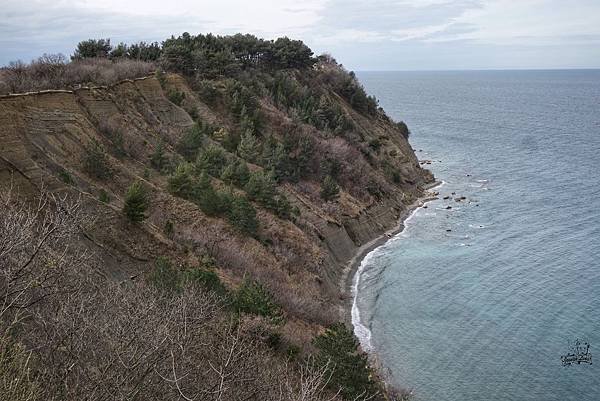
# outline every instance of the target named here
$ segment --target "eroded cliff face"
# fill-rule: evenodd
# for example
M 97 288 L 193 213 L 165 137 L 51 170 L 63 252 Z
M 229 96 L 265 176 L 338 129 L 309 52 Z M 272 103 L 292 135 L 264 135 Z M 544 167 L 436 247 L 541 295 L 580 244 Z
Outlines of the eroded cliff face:
M 222 105 L 205 103 L 180 75 L 169 74 L 161 81 L 154 76 L 123 82 L 111 87 L 82 88 L 74 91 L 51 91 L 0 97 L 0 190 L 5 191 L 12 185 L 23 196 L 32 196 L 43 187 L 54 193 L 81 196 L 87 211 L 96 221 L 79 239 L 102 260 L 104 273 L 118 280 L 128 280 L 148 271 L 157 257 L 166 256 L 181 265 L 193 265 L 206 252 L 216 259 L 219 277 L 230 286 L 237 286 L 246 275 L 256 279 L 269 288 L 287 313 L 284 333 L 297 343 L 307 342 L 319 328 L 339 318 L 343 295 L 339 285 L 346 265 L 358 247 L 396 225 L 399 217 L 433 179 L 429 172 L 420 168 L 414 153 L 400 127 L 381 114 L 376 117 L 359 114 L 341 97 L 333 91 L 328 95 L 346 114 L 360 135 L 359 141 L 332 134 L 301 123 L 295 127 L 311 137 L 317 154 L 331 154 L 355 169 L 348 170 L 338 198 L 330 203 L 319 198 L 320 180 L 317 170 L 295 182 L 281 182 L 279 188 L 300 212 L 296 220 L 282 220 L 257 204 L 260 239 L 239 234 L 224 219 L 207 216 L 193 203 L 171 195 L 167 189 L 167 175 L 151 169 L 149 161 L 158 143 L 163 143 L 166 155 L 176 160 L 175 145 L 194 122 L 188 111 L 193 109 L 199 120 L 231 130 L 234 123 Z M 151 198 L 147 219 L 138 225 L 128 222 L 121 211 L 127 186 L 140 179 L 147 187 Z M 262 97 L 259 105 L 265 117 L 262 137 L 284 138 L 293 121 L 289 113 L 276 106 L 270 98 Z M 87 150 L 97 143 L 107 150 L 111 176 L 102 180 L 91 177 L 82 167 Z M 122 128 L 118 139 L 100 129 L 108 121 Z M 185 94 L 181 107 L 170 101 L 167 95 L 171 91 Z M 366 178 L 377 185 L 377 193 L 373 195 L 360 186 L 368 184 Z M 391 180 L 384 170 L 384 164 L 396 172 L 395 180 Z M 205 140 L 219 147 L 221 138 L 216 135 Z M 164 233 L 165 222 L 173 223 L 173 234 Z M 101 193 L 108 195 L 109 203 L 98 200 Z M 250 165 L 250 170 L 260 170 L 262 166 Z M 215 177 L 214 185 L 225 185 Z

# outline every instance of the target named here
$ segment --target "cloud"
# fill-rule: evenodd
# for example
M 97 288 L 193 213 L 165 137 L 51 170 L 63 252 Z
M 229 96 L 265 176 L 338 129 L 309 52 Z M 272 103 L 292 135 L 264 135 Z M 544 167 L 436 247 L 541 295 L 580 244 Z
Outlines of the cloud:
M 342 61 L 349 60 L 357 68 L 385 60 L 386 65 L 403 67 L 408 60 L 421 61 L 424 69 L 433 64 L 439 68 L 458 65 L 460 54 L 464 59 L 489 61 L 494 49 L 513 49 L 516 58 L 521 58 L 528 51 L 538 59 L 541 66 L 550 66 L 557 58 L 548 52 L 561 52 L 573 56 L 573 65 L 600 66 L 600 53 L 597 46 L 600 41 L 600 2 L 596 0 L 575 0 L 568 2 L 557 0 L 340 0 L 255 0 L 171 0 L 54 0 L 4 0 L 0 12 L 0 65 L 18 58 L 28 60 L 44 52 L 71 53 L 78 41 L 89 38 L 109 37 L 114 41 L 160 41 L 173 34 L 177 35 L 183 32 L 228 34 L 239 32 L 250 32 L 268 39 L 284 35 L 302 39 L 318 52 L 329 51 Z M 548 54 L 536 47 L 545 47 Z

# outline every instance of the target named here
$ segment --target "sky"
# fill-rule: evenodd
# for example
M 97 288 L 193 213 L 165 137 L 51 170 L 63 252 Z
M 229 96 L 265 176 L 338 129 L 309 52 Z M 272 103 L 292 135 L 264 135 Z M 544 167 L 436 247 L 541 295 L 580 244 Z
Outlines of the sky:
M 303 40 L 318 54 L 328 52 L 351 70 L 422 70 L 600 68 L 600 0 L 311 0 L 169 0 L 0 0 L 0 66 L 17 59 L 28 61 L 45 53 L 62 53 L 70 56 L 79 41 L 91 38 L 110 38 L 111 42 L 158 41 L 187 31 L 192 34 L 211 32 L 217 34 L 250 33 L 268 39 L 284 36 Z

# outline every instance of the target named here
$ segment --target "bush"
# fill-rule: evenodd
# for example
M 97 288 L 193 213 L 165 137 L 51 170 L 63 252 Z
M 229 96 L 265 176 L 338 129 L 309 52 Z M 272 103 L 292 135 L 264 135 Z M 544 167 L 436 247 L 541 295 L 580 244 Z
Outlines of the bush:
M 275 323 L 282 323 L 284 319 L 281 307 L 273 301 L 272 296 L 269 291 L 256 281 L 249 280 L 245 279 L 235 295 L 235 307 L 238 312 L 248 313 L 263 316 L 269 318 Z
M 125 201 L 123 211 L 129 220 L 133 222 L 141 222 L 147 217 L 145 213 L 148 207 L 149 201 L 146 190 L 141 182 L 137 181 L 128 188 L 125 198 Z
M 328 385 L 333 391 L 339 390 L 344 399 L 352 400 L 361 397 L 368 399 L 378 393 L 377 385 L 373 379 L 374 373 L 369 366 L 366 354 L 358 352 L 359 344 L 353 333 L 342 323 L 337 323 L 329 328 L 322 334 L 315 338 L 314 344 L 318 351 L 316 358 L 317 362 L 323 367 L 327 366 L 331 374 L 331 379 Z
M 107 157 L 103 148 L 96 140 L 93 140 L 91 146 L 87 147 L 83 162 L 83 169 L 90 175 L 99 179 L 105 179 L 109 177 L 111 173 Z
M 108 193 L 103 189 L 101 189 L 99 193 L 99 201 L 103 203 L 109 203 L 110 201 L 110 197 Z
M 335 181 L 332 177 L 328 175 L 323 181 L 320 194 L 322 199 L 329 201 L 335 199 L 339 194 L 339 187 Z
M 183 272 L 182 279 L 185 284 L 192 285 L 198 285 L 205 289 L 213 292 L 221 297 L 226 298 L 228 294 L 227 290 L 214 270 L 209 270 L 198 267 L 196 268 L 188 269 Z
M 155 148 L 154 152 L 151 154 L 150 161 L 152 167 L 161 172 L 168 166 L 169 160 L 165 154 L 163 141 L 159 141 Z
M 227 162 L 226 155 L 222 148 L 212 145 L 205 149 L 201 150 L 198 155 L 195 164 L 197 171 L 205 171 L 209 174 L 214 177 L 220 177 L 223 170 Z
M 70 185 L 74 185 L 75 183 L 74 179 L 73 178 L 69 172 L 63 169 L 58 174 L 61 180 L 66 184 Z
M 194 188 L 194 179 L 192 175 L 193 169 L 192 164 L 185 162 L 179 164 L 173 173 L 168 179 L 168 189 L 171 194 L 187 199 L 191 198 L 193 196 Z
M 193 160 L 201 146 L 202 146 L 203 138 L 206 130 L 204 126 L 196 122 L 192 127 L 187 130 L 177 144 L 176 147 L 177 152 L 178 152 L 188 160 Z
M 241 137 L 237 150 L 239 156 L 249 162 L 253 163 L 257 163 L 258 160 L 261 153 L 260 149 L 260 145 L 257 139 L 254 135 L 251 130 L 247 130 Z
M 178 106 L 181 106 L 182 103 L 185 98 L 185 93 L 180 91 L 174 90 L 169 90 L 167 94 L 167 98 L 173 103 Z
M 235 197 L 232 202 L 230 210 L 228 212 L 227 216 L 231 224 L 242 232 L 249 235 L 256 236 L 258 229 L 258 221 L 256 217 L 256 211 L 250 202 L 244 197 Z
M 224 169 L 221 175 L 221 178 L 225 183 L 243 188 L 247 183 L 250 176 L 250 172 L 247 165 L 244 161 L 237 159 L 230 161 Z

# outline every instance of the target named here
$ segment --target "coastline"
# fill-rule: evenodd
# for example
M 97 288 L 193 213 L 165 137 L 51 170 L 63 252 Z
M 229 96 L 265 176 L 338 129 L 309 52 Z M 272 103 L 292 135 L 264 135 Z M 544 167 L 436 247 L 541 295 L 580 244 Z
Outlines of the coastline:
M 368 255 L 405 229 L 405 222 L 410 216 L 427 203 L 438 198 L 436 194 L 429 191 L 442 185 L 444 181 L 434 181 L 424 189 L 424 195 L 416 200 L 405 209 L 400 216 L 396 225 L 391 229 L 385 232 L 381 235 L 362 245 L 357 249 L 354 255 L 347 263 L 343 280 L 342 287 L 345 298 L 343 314 L 345 322 L 352 326 L 352 330 L 356 335 L 357 327 L 354 320 L 360 316 L 354 316 L 358 311 L 355 304 L 357 293 L 356 285 L 360 268 L 363 262 Z M 360 336 L 362 350 L 371 354 L 373 350 L 363 344 Z

